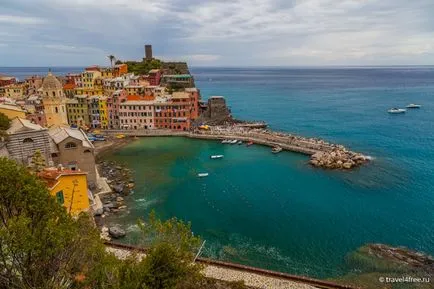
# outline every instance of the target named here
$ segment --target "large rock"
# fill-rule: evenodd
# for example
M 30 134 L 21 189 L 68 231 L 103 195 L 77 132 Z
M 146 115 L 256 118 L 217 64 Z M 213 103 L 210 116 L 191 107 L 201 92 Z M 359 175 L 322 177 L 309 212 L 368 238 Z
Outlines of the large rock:
M 113 237 L 114 238 L 118 239 L 123 237 L 127 234 L 126 233 L 123 229 L 118 226 L 113 226 L 109 228 L 109 235 Z
M 119 194 L 123 192 L 124 188 L 124 185 L 122 184 L 118 184 L 120 185 L 115 185 L 112 187 L 114 191 L 115 192 Z
M 352 163 L 348 162 L 344 162 L 346 163 L 342 163 L 344 164 L 342 165 L 344 169 L 351 169 L 352 167 Z

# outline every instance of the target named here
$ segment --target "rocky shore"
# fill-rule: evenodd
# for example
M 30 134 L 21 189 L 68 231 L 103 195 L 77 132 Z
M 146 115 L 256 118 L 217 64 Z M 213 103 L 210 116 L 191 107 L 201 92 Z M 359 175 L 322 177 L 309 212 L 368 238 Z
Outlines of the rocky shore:
M 135 182 L 132 176 L 132 171 L 124 166 L 111 161 L 102 161 L 97 165 L 99 173 L 106 181 L 110 188 L 109 192 L 99 195 L 102 203 L 102 210 L 96 213 L 95 216 L 97 222 L 101 227 L 101 234 L 102 238 L 108 240 L 111 238 L 121 238 L 125 236 L 126 232 L 121 227 L 116 225 L 107 227 L 101 219 L 103 219 L 113 214 L 125 213 L 127 211 L 127 207 L 125 203 L 125 199 L 133 190 L 135 186 Z

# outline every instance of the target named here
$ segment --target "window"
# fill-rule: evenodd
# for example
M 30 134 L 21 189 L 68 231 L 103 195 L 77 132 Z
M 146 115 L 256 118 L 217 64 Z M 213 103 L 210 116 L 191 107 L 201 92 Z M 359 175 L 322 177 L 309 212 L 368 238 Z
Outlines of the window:
M 56 95 L 56 93 L 53 91 L 52 93 L 54 98 Z
M 25 138 L 23 141 L 23 143 L 33 143 L 33 140 L 30 138 Z
M 71 142 L 67 143 L 65 145 L 66 150 L 67 149 L 72 149 L 77 147 L 77 145 L 75 143 Z
M 55 107 L 55 113 L 58 113 L 58 109 L 59 108 Z
M 56 192 L 56 199 L 59 204 L 63 205 L 64 203 L 64 197 L 62 189 L 61 191 Z
M 53 158 L 58 157 L 58 154 L 56 153 L 52 153 L 51 156 Z

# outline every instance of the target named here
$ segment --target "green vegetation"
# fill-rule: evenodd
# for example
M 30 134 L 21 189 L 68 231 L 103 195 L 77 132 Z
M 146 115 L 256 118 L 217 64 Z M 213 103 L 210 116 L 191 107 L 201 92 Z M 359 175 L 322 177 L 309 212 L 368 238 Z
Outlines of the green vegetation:
M 40 150 L 36 150 L 32 157 L 31 164 L 30 162 L 29 169 L 32 171 L 38 173 L 36 172 L 41 172 L 45 166 L 46 163 L 44 158 Z
M 116 64 L 119 64 L 124 63 L 128 65 L 128 72 L 131 72 L 137 75 L 147 75 L 151 69 L 161 69 L 162 67 L 162 63 L 160 60 L 156 59 L 146 60 L 146 59 L 140 62 L 132 61 L 127 61 L 123 62 L 119 60 L 116 61 Z
M 144 259 L 132 254 L 125 260 L 120 260 L 108 253 L 90 216 L 84 213 L 73 219 L 56 201 L 49 193 L 44 183 L 22 166 L 5 158 L 0 158 L 0 288 L 23 289 L 91 289 L 152 289 L 239 288 L 245 288 L 242 283 L 226 283 L 204 278 L 200 272 L 202 267 L 192 262 L 201 240 L 190 231 L 190 225 L 173 218 L 163 223 L 151 214 L 148 222 L 139 222 L 143 235 L 143 243 L 149 244 L 149 251 Z
M 10 121 L 8 117 L 4 114 L 0 112 L 0 130 L 3 131 L 7 130 L 10 126 Z

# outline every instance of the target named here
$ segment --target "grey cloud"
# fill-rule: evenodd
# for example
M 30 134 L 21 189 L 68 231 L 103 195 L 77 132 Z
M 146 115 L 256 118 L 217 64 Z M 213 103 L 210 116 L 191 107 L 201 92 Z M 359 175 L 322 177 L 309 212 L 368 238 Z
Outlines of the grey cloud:
M 178 0 L 106 0 L 103 5 L 97 0 L 3 0 L 0 6 L 0 65 L 69 65 L 106 64 L 106 54 L 113 54 L 122 59 L 140 59 L 143 54 L 143 44 L 152 42 L 156 54 L 168 59 L 182 58 L 188 60 L 194 65 L 269 65 L 392 64 L 425 64 L 434 62 L 434 56 L 430 51 L 434 46 L 434 20 L 431 16 L 434 11 L 434 2 L 430 0 L 237 0 L 226 1 Z

